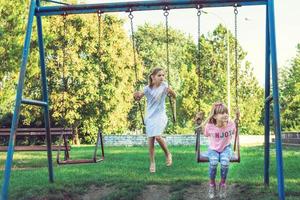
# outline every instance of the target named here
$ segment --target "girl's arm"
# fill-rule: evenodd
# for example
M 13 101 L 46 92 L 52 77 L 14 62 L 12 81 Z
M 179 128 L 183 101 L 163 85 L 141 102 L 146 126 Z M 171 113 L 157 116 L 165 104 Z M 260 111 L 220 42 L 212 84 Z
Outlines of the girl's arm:
M 140 91 L 136 91 L 138 92 L 134 92 L 134 98 L 136 101 L 140 101 L 143 96 L 144 96 L 144 92 Z
M 207 127 L 208 125 L 209 124 L 205 123 L 203 125 L 203 135 L 207 137 L 211 136 L 209 135 L 211 134 L 207 131 Z
M 176 94 L 169 86 L 167 89 L 167 94 L 174 98 L 176 98 Z

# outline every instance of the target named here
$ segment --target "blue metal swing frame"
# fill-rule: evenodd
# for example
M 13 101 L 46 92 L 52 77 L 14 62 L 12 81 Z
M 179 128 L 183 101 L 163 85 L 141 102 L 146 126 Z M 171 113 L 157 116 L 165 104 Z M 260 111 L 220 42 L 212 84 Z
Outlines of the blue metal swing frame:
M 197 8 L 197 6 L 204 7 L 209 7 L 244 6 L 262 5 L 266 6 L 266 18 L 265 71 L 265 150 L 264 173 L 264 184 L 269 185 L 270 147 L 269 143 L 270 137 L 269 133 L 270 131 L 270 107 L 271 99 L 273 99 L 275 128 L 276 154 L 277 175 L 278 187 L 278 195 L 281 200 L 285 200 L 282 150 L 280 113 L 277 62 L 276 42 L 274 0 L 183 0 L 168 0 L 160 1 L 156 0 L 148 1 L 124 2 L 78 5 L 41 6 L 40 0 L 31 0 L 29 10 L 26 33 L 22 55 L 19 78 L 11 129 L 9 143 L 5 165 L 4 178 L 1 194 L 1 199 L 4 200 L 8 199 L 8 193 L 11 170 L 13 158 L 15 138 L 20 111 L 21 104 L 28 104 L 43 107 L 44 113 L 45 127 L 47 131 L 46 139 L 47 143 L 48 170 L 50 182 L 54 182 L 54 178 L 52 162 L 49 110 L 47 82 L 45 57 L 43 40 L 42 21 L 42 16 L 47 16 L 69 14 L 74 14 L 95 13 L 100 12 L 104 13 L 111 12 L 127 12 L 131 9 L 133 11 L 158 10 L 171 9 Z M 34 18 L 36 16 L 38 41 L 40 60 L 40 65 L 42 81 L 42 100 L 30 100 L 23 98 L 23 92 L 27 61 L 28 60 L 33 23 Z M 271 83 L 270 81 L 272 71 L 272 94 L 270 94 Z

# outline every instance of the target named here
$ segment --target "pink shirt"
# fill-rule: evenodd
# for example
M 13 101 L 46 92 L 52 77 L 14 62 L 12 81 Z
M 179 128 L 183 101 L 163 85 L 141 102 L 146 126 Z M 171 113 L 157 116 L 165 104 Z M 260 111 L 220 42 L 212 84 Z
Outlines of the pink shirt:
M 206 124 L 205 128 L 204 135 L 208 137 L 210 142 L 209 144 L 209 148 L 216 151 L 221 152 L 225 149 L 224 148 L 230 144 L 232 136 L 235 134 L 236 130 L 235 124 L 233 121 L 229 121 L 226 127 L 220 128 L 218 127 L 214 124 L 210 123 Z

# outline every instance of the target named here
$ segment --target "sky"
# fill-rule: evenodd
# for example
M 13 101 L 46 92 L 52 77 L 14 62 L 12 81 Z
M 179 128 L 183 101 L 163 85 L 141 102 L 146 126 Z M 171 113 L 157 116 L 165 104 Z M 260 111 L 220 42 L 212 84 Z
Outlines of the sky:
M 259 82 L 262 86 L 264 85 L 265 41 L 265 6 L 245 6 L 238 9 L 238 40 L 242 47 L 247 53 L 246 59 L 249 61 L 254 69 L 254 73 Z M 289 62 L 296 54 L 296 46 L 300 41 L 300 28 L 298 20 L 300 20 L 300 0 L 274 0 L 275 10 L 275 20 L 278 67 L 280 68 L 289 66 Z M 234 34 L 234 13 L 232 7 L 223 7 L 221 8 L 203 8 L 208 14 L 201 14 L 201 31 L 203 35 L 214 30 L 218 24 L 222 24 Z M 196 9 L 177 9 L 175 10 L 171 10 L 169 16 L 169 25 L 193 37 L 196 42 L 197 34 L 197 18 Z M 147 22 L 148 23 L 153 24 L 164 23 L 163 11 L 138 11 L 133 13 L 135 26 L 141 25 Z M 124 27 L 130 33 L 130 26 L 128 18 L 128 13 L 115 13 L 126 20 Z M 133 0 L 103 0 L 100 2 L 118 2 L 131 1 Z M 97 3 L 97 0 L 87 0 L 86 3 Z

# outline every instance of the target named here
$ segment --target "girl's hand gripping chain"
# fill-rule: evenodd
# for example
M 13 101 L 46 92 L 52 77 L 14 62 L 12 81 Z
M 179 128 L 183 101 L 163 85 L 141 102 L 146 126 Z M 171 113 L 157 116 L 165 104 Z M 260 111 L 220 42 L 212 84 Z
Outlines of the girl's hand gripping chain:
M 134 94 L 134 98 L 136 101 L 140 101 L 143 96 L 143 93 L 141 92 L 135 92 Z

